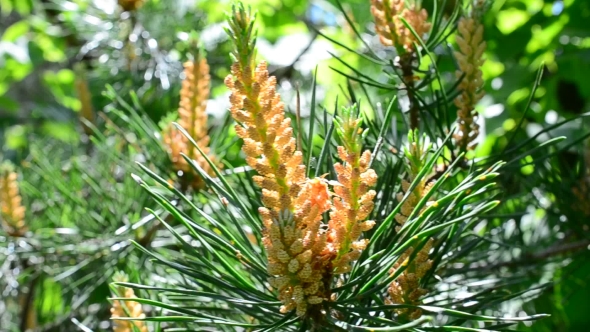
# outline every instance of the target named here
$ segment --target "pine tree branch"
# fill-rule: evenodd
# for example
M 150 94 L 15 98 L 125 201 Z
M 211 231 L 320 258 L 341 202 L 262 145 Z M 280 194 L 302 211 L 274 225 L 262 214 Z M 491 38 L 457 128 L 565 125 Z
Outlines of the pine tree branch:
M 568 253 L 580 251 L 590 246 L 590 239 L 587 239 L 570 243 L 562 243 L 556 244 L 544 250 L 535 253 L 525 254 L 519 259 L 498 263 L 485 267 L 486 270 L 491 270 L 503 267 L 515 267 L 525 265 L 531 265 L 555 256 L 557 256 Z
M 39 279 L 39 275 L 37 273 L 30 282 L 29 286 L 28 293 L 24 294 L 23 302 L 22 304 L 21 313 L 20 330 L 24 332 L 36 327 L 35 324 L 36 319 L 34 309 L 34 298 L 36 287 L 38 283 Z M 29 268 L 28 260 L 26 258 L 23 262 L 23 271 Z
M 157 221 L 154 224 L 143 237 L 138 240 L 138 244 L 139 244 L 144 247 L 146 247 L 150 245 L 157 231 L 160 227 L 161 223 Z
M 412 70 L 413 53 L 410 52 L 405 54 L 400 57 L 400 66 L 402 71 L 402 75 L 405 86 L 406 84 L 406 89 L 410 105 L 409 107 L 410 119 L 410 129 L 413 130 L 417 129 L 419 125 L 419 115 L 418 102 L 415 96 L 415 86 L 413 68 Z
M 307 45 L 301 51 L 292 62 L 289 66 L 279 68 L 270 73 L 271 75 L 276 77 L 277 81 L 279 82 L 284 79 L 290 79 L 293 75 L 294 70 L 296 65 L 301 59 L 311 48 L 318 36 L 318 33 L 314 31 L 314 32 L 311 36 L 311 38 Z

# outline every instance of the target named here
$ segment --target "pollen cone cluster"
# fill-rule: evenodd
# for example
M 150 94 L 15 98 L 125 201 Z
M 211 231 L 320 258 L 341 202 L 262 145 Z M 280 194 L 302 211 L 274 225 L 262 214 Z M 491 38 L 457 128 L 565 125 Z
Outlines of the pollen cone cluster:
M 361 154 L 362 142 L 361 136 L 360 119 L 354 118 L 351 113 L 355 108 L 351 110 L 344 109 L 342 119 L 336 121 L 339 135 L 345 146 L 338 146 L 339 158 L 345 162 L 334 164 L 339 184 L 334 187 L 335 196 L 330 214 L 328 241 L 337 254 L 333 261 L 333 274 L 339 274 L 349 272 L 351 268 L 350 263 L 358 259 L 362 250 L 366 247 L 368 239 L 359 239 L 363 231 L 368 231 L 374 226 L 375 222 L 371 220 L 366 220 L 373 209 L 374 205 L 373 201 L 376 194 L 375 190 L 368 190 L 377 182 L 377 174 L 368 166 L 371 159 L 371 154 L 368 150 Z
M 387 304 L 405 304 L 420 305 L 420 298 L 428 293 L 425 289 L 421 288 L 419 284 L 421 279 L 431 267 L 432 261 L 428 259 L 428 254 L 432 247 L 432 237 L 417 254 L 413 260 L 409 263 L 409 258 L 414 251 L 414 247 L 409 247 L 398 259 L 394 267 L 390 270 L 390 274 L 393 274 L 402 267 L 406 269 L 393 281 L 388 289 L 389 298 L 385 299 Z M 395 216 L 397 222 L 396 231 L 399 232 L 421 199 L 431 190 L 433 183 L 426 185 L 422 182 L 420 182 L 402 205 L 400 213 Z M 421 316 L 421 310 L 417 309 L 404 308 L 394 310 L 399 315 L 410 320 L 415 320 Z M 402 188 L 406 193 L 409 189 L 410 183 L 404 180 L 402 182 Z M 398 193 L 397 198 L 400 202 L 404 195 L 403 193 Z
M 296 308 L 298 316 L 304 316 L 307 312 L 309 306 L 323 302 L 328 296 L 324 278 L 326 274 L 327 262 L 326 257 L 330 254 L 326 249 L 326 234 L 319 232 L 323 213 L 329 210 L 330 203 L 327 185 L 322 179 L 307 180 L 295 202 L 296 209 L 294 214 L 284 209 L 276 219 L 274 211 L 264 208 L 260 208 L 260 212 L 263 217 L 267 233 L 262 240 L 268 252 L 268 271 L 271 276 L 268 283 L 279 291 L 279 299 L 283 304 L 280 311 L 285 313 Z
M 480 101 L 484 94 L 482 90 L 484 82 L 483 81 L 481 67 L 485 61 L 483 57 L 486 47 L 486 43 L 483 38 L 483 26 L 480 21 L 480 19 L 483 1 L 476 1 L 474 7 L 470 16 L 464 16 L 459 20 L 456 41 L 458 46 L 458 50 L 454 52 L 459 67 L 455 74 L 458 79 L 462 78 L 458 88 L 462 92 L 457 97 L 454 102 L 458 109 L 457 114 L 458 130 L 454 137 L 458 145 L 462 149 L 474 149 L 476 145 L 474 141 L 479 134 L 479 126 L 477 123 L 477 113 L 475 109 L 476 104 Z
M 266 63 L 254 64 L 255 50 L 255 35 L 252 22 L 253 17 L 240 5 L 231 16 L 229 34 L 236 46 L 232 54 L 235 61 L 225 82 L 231 93 L 230 99 L 232 116 L 237 121 L 236 132 L 242 140 L 247 163 L 259 174 L 253 177 L 254 182 L 262 188 L 262 200 L 264 207 L 259 208 L 265 229 L 263 241 L 268 257 L 269 284 L 279 292 L 279 298 L 282 303 L 281 312 L 295 310 L 298 316 L 314 315 L 322 310 L 313 311 L 311 307 L 329 299 L 333 260 L 338 257 L 340 270 L 356 257 L 354 251 L 359 251 L 365 242 L 357 241 L 361 231 L 372 226 L 371 222 L 361 222 L 370 212 L 374 195 L 367 188 L 375 183 L 374 171 L 368 169 L 369 153 L 361 156 L 359 151 L 340 148 L 342 157 L 346 157 L 347 166 L 339 166 L 339 177 L 344 183 L 340 189 L 336 188 L 342 197 L 335 200 L 332 225 L 337 225 L 339 229 L 323 229 L 322 214 L 334 208 L 327 181 L 321 178 L 306 179 L 306 168 L 302 162 L 302 153 L 297 149 L 290 118 L 285 117 L 284 106 L 276 89 L 276 78 L 269 76 Z M 343 247 L 339 241 L 348 241 Z
M 247 163 L 258 172 L 259 176 L 255 176 L 254 180 L 263 190 L 263 201 L 265 205 L 277 213 L 284 210 L 295 211 L 295 202 L 293 198 L 297 197 L 305 182 L 305 167 L 302 163 L 302 153 L 296 150 L 290 119 L 284 116 L 284 107 L 279 95 L 276 91 L 276 78 L 269 76 L 266 63 L 262 62 L 254 70 L 250 67 L 242 68 L 237 62 L 232 66 L 231 73 L 225 80 L 226 84 L 232 92 L 230 98 L 231 106 L 230 111 L 235 120 L 240 123 L 235 127 L 237 135 L 244 140 L 243 150 L 245 154 Z
M 416 207 L 422 198 L 426 196 L 429 192 L 434 184 L 434 182 L 431 182 L 427 185 L 424 180 L 417 184 L 417 185 L 412 191 L 407 199 L 402 204 L 400 209 L 400 213 L 395 216 L 396 221 L 400 225 L 396 226 L 396 231 L 400 231 L 401 227 L 405 224 L 408 218 Z M 411 183 L 403 179 L 401 184 L 403 192 L 398 193 L 396 197 L 398 201 L 402 200 L 405 194 L 410 188 Z
M 268 254 L 268 271 L 271 276 L 269 283 L 279 291 L 279 298 L 283 304 L 280 311 L 285 312 L 295 309 L 299 316 L 305 315 L 309 305 L 321 303 L 326 295 L 322 277 L 325 273 L 326 263 L 322 259 L 326 245 L 326 235 L 320 233 L 321 214 L 331 208 L 327 184 L 321 179 L 306 180 L 305 167 L 302 163 L 302 153 L 297 151 L 290 119 L 285 118 L 284 107 L 279 95 L 276 91 L 276 78 L 269 76 L 266 64 L 263 62 L 254 68 L 254 45 L 249 39 L 253 37 L 250 13 L 240 7 L 234 14 L 230 22 L 231 32 L 236 48 L 233 54 L 236 60 L 225 82 L 232 93 L 230 97 L 231 106 L 230 111 L 235 120 L 240 123 L 236 126 L 237 135 L 244 140 L 243 150 L 248 164 L 260 174 L 254 177 L 254 181 L 262 188 L 262 199 L 264 206 L 259 209 L 265 228 L 263 242 Z
M 403 18 L 414 30 L 421 39 L 430 30 L 431 24 L 427 22 L 428 16 L 427 12 L 415 3 L 408 5 L 402 0 L 371 0 L 371 11 L 375 20 L 375 29 L 380 38 L 381 43 L 385 46 L 394 46 L 400 56 L 398 64 L 402 72 L 402 77 L 405 88 L 409 100 L 410 128 L 414 129 L 418 128 L 419 122 L 419 105 L 414 92 L 416 79 L 413 69 L 413 63 L 415 59 L 415 46 L 418 41 L 414 34 L 406 26 L 401 18 Z
M 209 67 L 205 58 L 198 58 L 193 61 L 186 62 L 184 66 L 184 72 L 185 76 L 180 93 L 179 118 L 178 122 L 180 126 L 184 128 L 205 154 L 210 154 L 209 143 L 210 139 L 207 133 L 207 121 L 206 106 L 209 95 L 210 87 L 210 82 Z M 188 175 L 191 180 L 191 186 L 196 189 L 202 189 L 205 184 L 202 178 L 193 169 L 181 154 L 182 152 L 188 157 L 193 160 L 206 172 L 212 176 L 214 173 L 206 160 L 188 138 L 179 131 L 174 125 L 170 124 L 163 135 L 165 144 L 168 146 L 170 157 L 176 169 Z M 213 155 L 208 157 L 214 161 Z
M 8 235 L 16 237 L 24 236 L 27 230 L 25 223 L 25 209 L 22 205 L 22 199 L 20 195 L 17 180 L 17 173 L 6 170 L 0 174 L 0 214 L 2 225 Z
M 405 267 L 405 270 L 393 281 L 388 289 L 389 298 L 385 300 L 385 304 L 406 304 L 417 305 L 421 304 L 420 298 L 428 293 L 428 291 L 420 287 L 420 280 L 428 271 L 432 265 L 432 261 L 428 259 L 428 255 L 434 241 L 430 238 L 428 241 L 416 255 L 410 264 L 409 259 L 415 249 L 411 247 L 401 255 L 398 261 L 391 270 L 390 273 L 393 274 L 400 268 Z M 422 314 L 421 309 L 409 308 L 402 308 L 400 309 L 395 309 L 396 314 L 407 319 L 412 320 L 420 318 Z
M 135 332 L 134 326 L 139 332 L 148 332 L 148 328 L 143 321 L 117 320 L 117 318 L 127 317 L 140 319 L 145 318 L 141 304 L 134 301 L 123 301 L 115 300 L 111 309 L 111 319 L 114 319 L 113 328 L 113 332 Z M 136 298 L 133 289 L 125 287 L 118 287 L 119 297 L 132 298 Z M 127 277 L 123 274 L 118 274 L 114 277 L 114 281 L 121 282 L 128 282 Z
M 428 254 L 432 247 L 433 240 L 431 237 L 415 256 L 413 260 L 409 259 L 414 251 L 414 247 L 409 247 L 398 259 L 395 265 L 390 271 L 392 275 L 397 272 L 400 268 L 405 267 L 399 276 L 393 281 L 388 289 L 388 293 L 389 297 L 385 300 L 387 304 L 403 304 L 420 305 L 420 297 L 427 295 L 427 290 L 420 287 L 420 280 L 431 267 L 432 263 L 428 258 Z M 395 231 L 399 232 L 419 203 L 432 189 L 434 182 L 426 183 L 426 177 L 423 177 L 402 204 L 400 211 L 395 217 L 398 224 Z M 424 147 L 420 139 L 414 140 L 417 135 L 417 131 L 409 136 L 409 146 L 405 152 L 408 162 L 408 166 L 409 180 L 413 181 L 422 168 L 424 163 L 425 157 L 428 149 Z M 419 309 L 404 308 L 394 310 L 397 314 L 405 319 L 414 320 L 420 317 L 422 313 Z M 401 185 L 403 192 L 397 194 L 398 201 L 401 201 L 410 188 L 410 181 L 403 180 Z
M 381 43 L 385 46 L 394 46 L 408 52 L 414 51 L 414 44 L 417 40 L 410 30 L 405 26 L 400 17 L 403 17 L 414 30 L 418 36 L 422 37 L 430 30 L 430 23 L 427 22 L 428 16 L 426 10 L 421 8 L 416 4 L 406 5 L 404 0 L 371 0 L 371 12 L 375 20 L 375 29 L 380 38 Z

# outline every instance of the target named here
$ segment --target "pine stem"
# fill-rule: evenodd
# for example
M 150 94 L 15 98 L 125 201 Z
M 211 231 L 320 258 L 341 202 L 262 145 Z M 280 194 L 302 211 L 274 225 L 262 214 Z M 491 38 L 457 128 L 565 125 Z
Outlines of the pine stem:
M 402 72 L 403 79 L 406 89 L 410 105 L 409 107 L 410 117 L 410 128 L 412 131 L 418 128 L 419 124 L 419 113 L 418 104 L 414 92 L 415 85 L 413 72 L 412 68 L 413 52 L 403 54 L 400 58 L 400 65 Z
M 20 304 L 22 305 L 20 330 L 24 332 L 28 330 L 36 328 L 36 317 L 34 309 L 34 295 L 37 284 L 39 280 L 39 275 L 35 275 L 31 281 L 30 281 L 28 293 L 24 294 L 21 294 L 23 302 Z M 28 270 L 29 265 L 26 259 L 22 262 L 23 271 Z

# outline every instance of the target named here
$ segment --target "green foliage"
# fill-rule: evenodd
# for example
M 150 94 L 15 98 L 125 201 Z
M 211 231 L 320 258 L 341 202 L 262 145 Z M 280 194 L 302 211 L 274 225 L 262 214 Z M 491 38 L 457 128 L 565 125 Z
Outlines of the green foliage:
M 483 72 L 486 95 L 478 106 L 481 133 L 477 150 L 465 154 L 454 146 L 456 110 L 452 100 L 460 93 L 453 48 L 456 23 L 468 6 L 468 1 L 421 1 L 432 25 L 427 35 L 419 37 L 407 19 L 401 22 L 416 37 L 415 86 L 408 86 L 395 48 L 380 46 L 367 0 L 289 1 L 245 1 L 246 7 L 207 2 L 146 0 L 139 9 L 125 12 L 115 2 L 54 0 L 0 0 L 0 157 L 15 164 L 29 232 L 16 239 L 0 231 L 0 331 L 22 331 L 26 325 L 36 331 L 108 331 L 109 310 L 118 285 L 133 288 L 143 306 L 150 331 L 238 330 L 265 331 L 440 331 L 488 331 L 493 330 L 578 331 L 590 326 L 584 303 L 590 290 L 588 275 L 590 167 L 588 132 L 590 5 L 584 0 L 554 1 L 520 0 L 488 1 L 483 21 L 487 51 Z M 338 144 L 352 151 L 372 151 L 371 166 L 379 176 L 371 219 L 377 224 L 363 236 L 370 241 L 349 273 L 329 279 L 332 296 L 317 308 L 325 320 L 280 313 L 276 290 L 268 285 L 267 254 L 261 241 L 264 232 L 258 208 L 263 206 L 260 189 L 254 183 L 226 109 L 227 91 L 222 84 L 233 60 L 268 60 L 271 74 L 276 76 L 309 177 L 324 176 L 334 187 Z M 190 60 L 194 37 L 199 36 L 211 67 L 212 95 L 208 105 L 212 154 L 225 165 L 222 171 L 211 162 L 215 175 L 207 174 L 197 162 L 185 157 L 193 169 L 204 178 L 208 189 L 195 192 L 179 186 L 183 175 L 174 172 L 160 133 L 173 120 L 178 104 L 183 61 Z M 430 240 L 432 266 L 418 284 L 429 292 L 416 304 L 389 303 L 387 289 L 409 269 Z M 84 119 L 76 81 L 81 78 L 88 84 L 95 120 Z M 237 30 L 258 36 L 258 55 L 251 44 L 238 45 L 239 52 L 230 55 L 232 44 L 251 39 L 234 35 Z M 419 106 L 420 128 L 409 131 L 409 97 Z M 396 314 L 401 309 L 420 309 L 423 316 L 413 321 Z M 240 20 L 249 4 L 257 16 L 256 24 Z M 116 271 L 125 271 L 130 281 L 110 284 Z M 429 190 L 414 202 L 413 192 L 427 185 Z M 408 219 L 401 225 L 395 218 L 401 214 Z M 412 202 L 408 216 L 400 212 Z M 233 14 L 228 27 L 226 13 Z

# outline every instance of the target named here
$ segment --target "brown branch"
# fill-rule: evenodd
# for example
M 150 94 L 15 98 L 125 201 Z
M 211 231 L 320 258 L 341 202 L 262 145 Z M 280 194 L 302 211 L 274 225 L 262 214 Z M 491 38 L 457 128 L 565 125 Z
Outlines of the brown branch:
M 546 259 L 568 253 L 580 251 L 581 250 L 590 247 L 590 239 L 587 239 L 570 243 L 560 243 L 538 252 L 525 254 L 519 259 L 510 261 L 502 262 L 485 267 L 484 268 L 489 270 L 496 269 L 503 267 L 515 267 L 525 265 L 530 265 Z
M 418 103 L 415 96 L 414 90 L 415 88 L 414 75 L 412 67 L 413 56 L 414 54 L 412 51 L 401 56 L 399 64 L 402 71 L 402 75 L 405 86 L 406 84 L 406 89 L 410 105 L 409 107 L 410 117 L 410 128 L 412 131 L 418 128 L 419 124 L 419 112 Z
M 148 247 L 151 243 L 155 235 L 161 224 L 159 221 L 155 221 L 153 226 L 149 229 L 147 233 L 137 241 L 142 247 Z
M 548 258 L 554 256 L 567 253 L 569 252 L 576 251 L 586 248 L 590 245 L 590 240 L 584 240 L 576 242 L 563 244 L 562 244 L 551 247 L 536 254 L 530 255 L 530 257 L 525 257 L 526 261 L 531 259 L 536 260 L 540 260 Z
M 37 273 L 30 282 L 29 287 L 28 293 L 20 295 L 25 295 L 20 299 L 22 300 L 21 307 L 21 315 L 20 330 L 24 332 L 36 327 L 36 314 L 34 310 L 35 291 L 39 280 L 39 276 Z M 22 262 L 23 271 L 29 268 L 28 260 L 26 259 Z
M 285 67 L 279 68 L 273 71 L 271 75 L 276 77 L 278 83 L 283 79 L 287 78 L 291 78 L 294 70 L 294 67 L 300 60 L 310 49 L 314 42 L 318 36 L 318 32 L 314 32 L 311 39 L 307 45 L 298 55 L 291 64 Z

